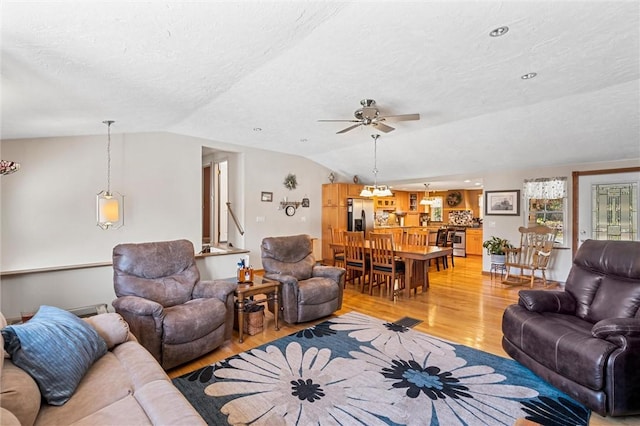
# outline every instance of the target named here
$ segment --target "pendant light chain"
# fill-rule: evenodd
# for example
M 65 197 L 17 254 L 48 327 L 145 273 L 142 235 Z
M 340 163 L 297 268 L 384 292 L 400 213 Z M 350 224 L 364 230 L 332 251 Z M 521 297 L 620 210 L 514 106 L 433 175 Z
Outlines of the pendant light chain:
M 115 122 L 112 120 L 107 120 L 102 122 L 108 126 L 108 133 L 107 156 L 107 192 L 110 196 L 111 193 L 110 188 L 111 174 L 110 169 L 111 171 L 111 137 L 110 126 Z
M 377 168 L 377 141 L 380 135 L 376 134 L 372 134 L 371 136 L 374 140 L 374 166 L 373 170 L 374 178 L 374 185 L 372 186 L 366 184 L 360 194 L 361 197 L 387 197 L 393 195 L 387 185 L 377 185 L 377 175 L 379 171 Z
M 374 140 L 374 167 L 373 171 L 374 177 L 374 186 L 377 187 L 377 175 L 378 171 L 377 166 L 377 142 L 379 135 L 375 134 L 377 135 L 371 135 Z

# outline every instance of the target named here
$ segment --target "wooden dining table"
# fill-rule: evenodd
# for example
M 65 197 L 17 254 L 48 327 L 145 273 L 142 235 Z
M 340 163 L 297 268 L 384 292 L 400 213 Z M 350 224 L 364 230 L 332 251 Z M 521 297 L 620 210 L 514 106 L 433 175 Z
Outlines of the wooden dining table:
M 412 289 L 416 294 L 418 288 L 422 288 L 423 293 L 429 287 L 428 266 L 429 260 L 452 255 L 453 251 L 452 247 L 445 247 L 416 245 L 400 244 L 394 243 L 394 250 L 396 255 L 405 261 L 405 268 L 406 282 L 410 293 Z M 337 248 L 342 247 L 342 244 L 334 243 L 330 243 L 331 248 Z M 365 240 L 365 250 L 369 250 L 369 240 Z

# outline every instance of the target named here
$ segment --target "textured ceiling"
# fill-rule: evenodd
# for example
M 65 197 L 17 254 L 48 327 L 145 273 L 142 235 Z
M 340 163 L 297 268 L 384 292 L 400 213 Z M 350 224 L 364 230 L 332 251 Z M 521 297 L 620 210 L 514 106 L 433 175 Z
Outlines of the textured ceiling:
M 365 126 L 337 136 L 350 123 L 320 123 L 317 119 L 351 119 L 362 98 L 374 98 L 382 114 L 420 113 L 421 121 L 389 123 L 397 130 L 381 136 L 378 142 L 379 183 L 414 182 L 413 188 L 423 189 L 423 182 L 449 182 L 462 177 L 475 181 L 494 167 L 524 168 L 640 157 L 640 2 L 612 1 L 338 2 L 321 1 L 147 3 L 137 2 L 2 2 L 2 139 L 97 134 L 104 132 L 103 119 L 114 119 L 113 133 L 167 131 L 230 143 L 285 152 L 307 157 L 345 176 L 357 175 L 365 182 L 373 181 L 373 129 Z M 489 31 L 504 24 L 510 29 L 503 37 L 489 37 Z M 539 74 L 529 81 L 519 78 L 530 71 Z

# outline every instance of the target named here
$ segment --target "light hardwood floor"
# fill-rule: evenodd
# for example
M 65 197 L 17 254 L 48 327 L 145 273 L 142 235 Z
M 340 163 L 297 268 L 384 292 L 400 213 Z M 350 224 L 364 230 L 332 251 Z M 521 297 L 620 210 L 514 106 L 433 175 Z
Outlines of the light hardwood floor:
M 500 356 L 507 357 L 501 345 L 501 320 L 503 311 L 508 305 L 517 301 L 519 288 L 502 286 L 499 280 L 492 280 L 490 276 L 482 273 L 482 260 L 480 256 L 469 256 L 465 258 L 455 257 L 455 267 L 437 272 L 433 266 L 429 271 L 430 287 L 424 294 L 419 290 L 417 295 L 404 293 L 394 301 L 388 300 L 385 296 L 362 294 L 351 284 L 345 290 L 342 309 L 336 315 L 354 311 L 391 321 L 407 316 L 422 320 L 415 328 L 423 332 Z M 167 372 L 173 378 L 292 333 L 315 324 L 312 322 L 299 325 L 288 324 L 281 321 L 280 331 L 274 331 L 273 317 L 267 312 L 263 332 L 253 336 L 246 336 L 242 344 L 238 343 L 236 331 L 232 339 L 213 352 L 197 360 Z M 621 418 L 606 418 L 593 414 L 589 425 L 640 425 L 640 416 Z

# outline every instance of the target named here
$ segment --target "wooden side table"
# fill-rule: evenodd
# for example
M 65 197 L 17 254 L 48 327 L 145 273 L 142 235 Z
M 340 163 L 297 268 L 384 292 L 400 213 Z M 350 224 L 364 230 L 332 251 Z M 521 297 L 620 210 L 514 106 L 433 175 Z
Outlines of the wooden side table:
M 274 316 L 275 330 L 279 331 L 279 292 L 280 282 L 264 279 L 262 276 L 254 275 L 253 283 L 239 283 L 234 293 L 237 299 L 238 330 L 239 338 L 239 342 L 243 343 L 244 325 L 244 312 L 245 302 L 252 296 L 263 294 L 266 296 L 264 299 L 254 300 L 254 303 L 264 303 L 273 299 L 274 307 Z M 237 281 L 233 277 L 231 280 Z

